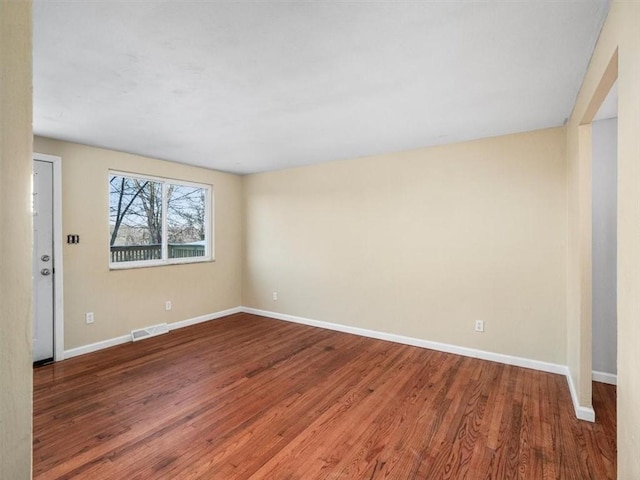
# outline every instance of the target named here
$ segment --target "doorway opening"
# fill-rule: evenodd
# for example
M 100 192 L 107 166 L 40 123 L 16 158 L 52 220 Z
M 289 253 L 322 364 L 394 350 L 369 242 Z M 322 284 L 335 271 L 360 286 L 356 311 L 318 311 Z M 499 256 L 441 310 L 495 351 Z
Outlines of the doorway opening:
M 615 409 L 607 409 L 603 405 L 616 405 L 616 387 L 599 382 L 594 383 L 594 356 L 597 349 L 599 358 L 609 357 L 618 348 L 609 339 L 618 335 L 611 331 L 613 325 L 617 331 L 617 208 L 618 199 L 617 176 L 617 121 L 601 124 L 600 120 L 610 120 L 617 115 L 618 102 L 615 85 L 618 78 L 618 53 L 617 48 L 613 53 L 596 86 L 578 127 L 578 161 L 580 170 L 584 172 L 580 180 L 583 193 L 580 200 L 582 229 L 581 234 L 585 250 L 580 262 L 583 290 L 583 313 L 580 318 L 581 326 L 580 387 L 582 400 L 588 400 L 592 413 L 615 424 L 616 420 Z M 593 390 L 598 390 L 598 399 L 603 391 L 611 401 L 600 405 L 594 404 Z M 617 370 L 617 361 L 614 360 L 614 367 L 605 367 Z M 599 381 L 603 378 L 596 373 Z
M 615 385 L 617 381 L 617 100 L 617 83 L 614 83 L 591 123 L 592 177 L 592 380 Z

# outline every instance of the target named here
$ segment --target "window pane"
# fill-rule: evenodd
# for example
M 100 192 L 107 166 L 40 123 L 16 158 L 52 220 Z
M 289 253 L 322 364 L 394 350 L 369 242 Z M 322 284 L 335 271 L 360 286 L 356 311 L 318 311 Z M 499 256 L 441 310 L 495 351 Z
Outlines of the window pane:
M 162 258 L 162 184 L 151 180 L 115 175 L 110 175 L 110 235 L 111 263 L 121 262 L 155 260 Z
M 167 224 L 168 246 L 168 258 L 204 257 L 206 252 L 205 223 L 206 193 L 205 188 L 174 184 L 169 184 L 167 191 Z

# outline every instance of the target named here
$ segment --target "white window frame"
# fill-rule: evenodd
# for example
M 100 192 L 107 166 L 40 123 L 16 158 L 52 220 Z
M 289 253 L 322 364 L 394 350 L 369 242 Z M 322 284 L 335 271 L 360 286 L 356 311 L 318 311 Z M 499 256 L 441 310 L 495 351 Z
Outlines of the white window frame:
M 125 262 L 111 262 L 111 246 L 108 241 L 108 258 L 110 270 L 117 270 L 152 267 L 170 265 L 200 263 L 215 261 L 214 252 L 214 227 L 213 223 L 214 201 L 214 194 L 212 185 L 165 177 L 152 176 L 144 174 L 109 169 L 107 178 L 108 196 L 110 191 L 109 180 L 111 176 L 120 176 L 150 181 L 162 184 L 162 236 L 161 253 L 162 259 Z M 167 210 L 167 187 L 171 184 L 205 189 L 205 255 L 197 257 L 178 258 L 168 259 Z M 107 220 L 110 225 L 110 208 L 107 208 Z

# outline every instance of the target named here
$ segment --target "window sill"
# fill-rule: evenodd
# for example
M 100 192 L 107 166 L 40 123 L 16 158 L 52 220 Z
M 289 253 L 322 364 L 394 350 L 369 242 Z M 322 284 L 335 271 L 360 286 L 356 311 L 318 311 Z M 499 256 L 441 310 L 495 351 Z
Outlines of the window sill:
M 215 259 L 211 257 L 203 257 L 196 260 L 184 260 L 176 259 L 169 261 L 153 261 L 131 262 L 109 263 L 109 271 L 127 270 L 131 269 L 148 268 L 168 266 L 197 264 L 206 263 L 211 263 L 215 262 Z

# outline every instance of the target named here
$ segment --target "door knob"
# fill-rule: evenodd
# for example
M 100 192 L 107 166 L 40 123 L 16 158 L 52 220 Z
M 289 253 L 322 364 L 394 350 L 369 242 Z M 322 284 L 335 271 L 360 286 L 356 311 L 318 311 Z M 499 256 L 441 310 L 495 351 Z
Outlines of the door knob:
M 46 276 L 51 274 L 51 273 L 50 269 L 45 268 L 43 269 L 42 269 L 40 273 L 41 273 L 41 274 Z
M 41 256 L 41 260 L 44 262 L 48 262 L 50 260 L 50 256 L 45 254 Z

